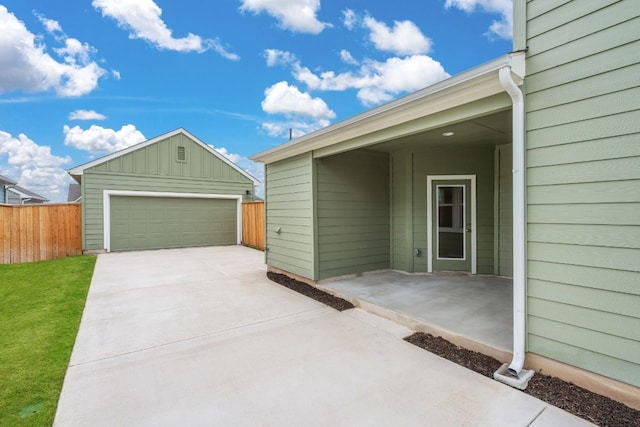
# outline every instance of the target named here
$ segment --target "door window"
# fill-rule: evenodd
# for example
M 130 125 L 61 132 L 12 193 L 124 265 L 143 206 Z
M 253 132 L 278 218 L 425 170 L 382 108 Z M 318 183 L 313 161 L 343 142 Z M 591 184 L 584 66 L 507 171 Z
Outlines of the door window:
M 465 260 L 466 237 L 465 228 L 466 221 L 464 200 L 465 202 L 464 185 L 437 185 L 437 216 L 436 220 L 437 230 L 437 259 L 456 259 Z

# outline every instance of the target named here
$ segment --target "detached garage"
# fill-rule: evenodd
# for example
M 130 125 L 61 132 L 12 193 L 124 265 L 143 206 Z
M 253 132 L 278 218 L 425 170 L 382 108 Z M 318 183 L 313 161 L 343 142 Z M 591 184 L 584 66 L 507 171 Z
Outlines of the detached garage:
M 183 129 L 179 129 L 69 170 L 69 174 L 81 185 L 83 212 L 83 250 L 88 251 L 120 251 L 200 246 L 240 244 L 242 234 L 241 202 L 254 200 L 254 189 L 258 181 L 212 148 Z

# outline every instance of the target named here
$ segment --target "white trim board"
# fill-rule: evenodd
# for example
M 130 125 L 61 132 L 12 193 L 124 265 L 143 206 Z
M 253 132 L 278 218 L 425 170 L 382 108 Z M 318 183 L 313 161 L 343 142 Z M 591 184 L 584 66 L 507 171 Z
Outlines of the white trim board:
M 470 180 L 471 212 L 471 274 L 477 274 L 477 223 L 476 200 L 476 175 L 428 175 L 427 178 L 427 272 L 433 272 L 433 234 L 432 230 L 433 224 L 433 205 L 433 196 L 432 185 L 433 181 L 446 180 Z
M 216 194 L 192 193 L 159 192 L 139 191 L 113 190 L 103 190 L 103 234 L 104 248 L 107 252 L 111 252 L 110 229 L 110 212 L 111 196 L 155 197 L 184 198 L 221 199 L 233 199 L 237 200 L 237 227 L 236 244 L 241 244 L 242 238 L 242 195 Z

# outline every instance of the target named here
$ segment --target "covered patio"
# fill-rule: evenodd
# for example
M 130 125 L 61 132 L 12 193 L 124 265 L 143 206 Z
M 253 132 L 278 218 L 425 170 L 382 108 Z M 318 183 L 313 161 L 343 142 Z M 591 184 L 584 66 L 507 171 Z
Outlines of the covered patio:
M 359 276 L 321 282 L 318 287 L 349 300 L 371 312 L 403 323 L 412 329 L 441 336 L 457 344 L 492 356 L 502 360 L 509 357 L 513 344 L 512 331 L 513 318 L 512 297 L 512 279 L 507 277 L 458 273 L 411 274 L 390 270 L 364 274 Z

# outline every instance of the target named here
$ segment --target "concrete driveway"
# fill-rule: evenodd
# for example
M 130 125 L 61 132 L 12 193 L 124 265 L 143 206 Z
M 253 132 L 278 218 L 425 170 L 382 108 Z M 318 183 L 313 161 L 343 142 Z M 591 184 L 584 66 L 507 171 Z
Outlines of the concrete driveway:
M 56 415 L 54 426 L 449 426 L 453 425 L 508 426 L 588 425 L 584 421 L 536 399 L 431 354 L 401 340 L 412 331 L 358 309 L 339 312 L 267 280 L 262 252 L 237 246 L 104 254 L 99 256 Z

